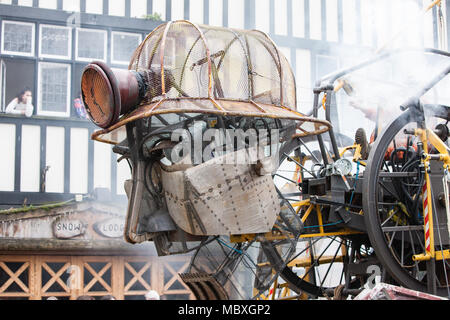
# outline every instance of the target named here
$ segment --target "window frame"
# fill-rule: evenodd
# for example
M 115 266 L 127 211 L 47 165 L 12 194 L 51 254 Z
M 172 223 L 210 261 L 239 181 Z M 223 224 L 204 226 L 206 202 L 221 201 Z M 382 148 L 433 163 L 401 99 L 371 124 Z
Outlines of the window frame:
M 117 31 L 112 31 L 111 34 L 111 64 L 121 65 L 125 65 L 128 66 L 130 62 L 130 61 L 115 60 L 114 53 L 115 45 L 114 40 L 114 36 L 116 35 L 120 35 L 137 36 L 138 38 L 138 46 L 137 44 L 136 49 L 142 41 L 142 34 L 138 33 L 127 32 Z M 133 53 L 133 51 L 130 56 L 130 60 Z
M 40 24 L 39 27 L 39 57 L 43 58 L 56 59 L 67 60 L 71 60 L 72 58 L 72 28 L 67 26 L 63 26 L 47 24 Z M 49 54 L 42 54 L 42 31 L 43 27 L 51 27 L 55 29 L 64 29 L 68 31 L 68 56 L 55 55 Z
M 108 57 L 108 52 L 107 48 L 108 42 L 108 34 L 107 30 L 102 29 L 90 28 L 85 28 L 77 27 L 75 31 L 75 60 L 80 61 L 87 62 L 91 62 L 94 60 L 99 61 L 106 62 Z M 80 57 L 78 56 L 79 42 L 79 33 L 80 29 L 82 31 L 103 33 L 104 35 L 104 55 L 102 59 L 98 58 L 92 58 Z
M 35 40 L 36 34 L 35 36 L 36 30 L 36 24 L 32 22 L 26 22 L 10 20 L 2 20 L 1 28 L 1 48 L 0 52 L 3 54 L 7 55 L 11 55 L 29 57 L 34 57 L 35 55 L 35 44 L 36 38 Z M 28 52 L 21 52 L 5 50 L 5 34 L 4 36 L 5 30 L 5 24 L 7 24 L 8 23 L 22 25 L 27 25 L 32 27 L 31 36 L 31 52 L 27 53 Z
M 71 65 L 70 63 L 48 62 L 43 61 L 38 63 L 38 73 L 37 77 L 38 81 L 37 92 L 37 105 L 36 114 L 40 116 L 68 117 L 70 117 L 71 113 Z M 41 79 L 42 71 L 42 65 L 64 66 L 68 69 L 67 78 L 67 85 L 66 110 L 65 112 L 53 111 L 49 111 L 43 110 L 42 101 L 42 83 Z

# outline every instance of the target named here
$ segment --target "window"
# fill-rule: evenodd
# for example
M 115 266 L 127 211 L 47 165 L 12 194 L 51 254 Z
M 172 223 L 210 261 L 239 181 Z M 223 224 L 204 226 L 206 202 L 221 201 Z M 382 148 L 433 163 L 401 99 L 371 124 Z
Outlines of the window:
M 57 9 L 57 0 L 39 0 L 39 6 L 40 8 L 53 9 Z
M 244 2 L 241 0 L 229 0 L 228 3 L 228 26 L 232 28 L 244 29 Z
M 78 28 L 76 32 L 76 60 L 86 61 L 91 62 L 89 61 L 95 60 L 106 61 L 107 43 L 107 35 L 106 31 L 102 30 L 86 29 Z
M 175 21 L 176 20 L 183 20 L 184 18 L 184 0 L 171 0 L 171 20 Z
M 327 41 L 335 41 L 337 42 L 339 37 L 338 32 L 338 1 L 336 0 L 327 0 L 326 3 L 326 37 Z
M 296 49 L 296 68 L 297 90 L 297 109 L 302 112 L 306 112 L 310 110 L 313 103 L 313 85 L 311 73 L 311 52 L 308 50 L 300 49 Z
M 35 25 L 31 23 L 18 22 L 8 21 L 2 21 L 2 53 L 6 54 L 10 54 L 26 56 L 34 56 L 35 29 Z
M 22 91 L 27 88 L 31 89 L 31 92 L 34 92 L 35 84 L 35 63 L 33 59 L 18 59 L 15 57 L 13 58 L 7 58 L 3 59 L 1 64 L 3 71 L 3 83 L 5 95 L 3 97 L 5 102 L 4 107 L 6 109 L 9 103 Z M 35 106 L 35 97 L 33 97 L 32 105 Z
M 389 20 L 386 14 L 388 12 L 388 8 L 389 2 L 386 0 L 379 0 L 374 7 L 374 24 L 376 35 L 377 42 L 376 47 L 380 47 L 386 44 L 390 37 L 391 36 L 389 28 Z
M 357 26 L 356 24 L 357 20 L 356 3 L 354 0 L 348 0 L 343 3 L 343 39 L 345 43 L 353 44 L 356 43 L 357 38 L 356 31 Z
M 155 13 L 159 14 L 162 20 L 166 20 L 166 0 L 153 0 L 153 7 L 152 14 L 156 14 Z
M 80 0 L 63 0 L 63 9 L 64 11 L 75 12 L 79 12 L 80 10 Z
M 373 46 L 374 44 L 375 25 L 374 18 L 374 5 L 372 2 L 363 1 L 361 4 L 361 17 L 365 17 L 361 19 L 362 45 L 367 46 Z
M 45 62 L 39 64 L 38 97 L 38 114 L 42 115 L 57 116 L 70 116 L 70 111 L 69 107 L 70 103 L 70 65 L 66 64 L 52 63 L 43 63 Z
M 127 33 L 119 32 L 112 32 L 112 55 L 111 62 L 117 64 L 128 64 L 130 60 L 133 53 L 139 45 L 142 38 L 140 34 Z
M 103 0 L 88 0 L 90 1 L 86 1 L 86 13 L 97 14 L 102 14 L 103 12 Z
M 278 47 L 278 48 L 282 53 L 288 61 L 291 66 L 291 49 L 288 47 L 280 47 L 282 46 Z
M 424 43 L 424 47 L 429 48 L 435 48 L 434 37 L 433 14 L 433 10 L 430 10 L 424 15 L 423 20 L 423 27 L 422 25 L 423 31 Z M 423 0 L 423 7 L 427 7 L 429 4 L 427 1 Z
M 23 6 L 27 6 L 32 7 L 33 5 L 33 0 L 18 0 L 18 5 Z
M 130 5 L 130 17 L 133 18 L 142 18 L 146 16 L 147 14 L 147 0 L 131 0 Z
M 209 25 L 216 26 L 223 26 L 223 1 L 221 0 L 217 0 L 213 1 L 209 1 Z
M 320 40 L 322 39 L 322 24 L 321 17 L 322 19 L 321 8 L 321 1 L 311 1 L 309 2 L 310 10 L 309 14 L 310 16 L 310 37 L 311 39 Z
M 114 16 L 125 16 L 125 1 L 123 0 L 109 0 L 109 13 L 107 14 Z
M 204 11 L 203 0 L 190 0 L 189 15 L 189 20 L 196 23 L 202 24 L 204 20 Z
M 274 17 L 275 23 L 275 34 L 283 35 L 287 35 L 287 0 L 280 0 L 276 2 L 274 14 L 276 16 Z
M 304 11 L 305 5 L 304 0 L 293 0 L 292 3 L 292 28 L 293 36 L 296 37 L 301 37 L 301 38 L 305 37 L 305 9 Z
M 71 40 L 72 36 L 71 28 L 67 27 L 63 27 L 48 25 L 40 25 L 40 43 L 39 54 L 41 57 L 54 58 L 71 59 Z

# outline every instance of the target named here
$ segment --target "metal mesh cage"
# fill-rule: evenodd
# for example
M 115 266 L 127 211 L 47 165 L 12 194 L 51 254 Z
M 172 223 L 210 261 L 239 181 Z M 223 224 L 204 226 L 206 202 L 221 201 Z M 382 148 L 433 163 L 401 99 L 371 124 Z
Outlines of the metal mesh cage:
M 139 106 L 124 116 L 115 124 L 94 134 L 94 139 L 106 142 L 118 143 L 110 133 L 127 123 L 138 119 L 158 114 L 190 112 L 195 113 L 205 113 L 229 116 L 263 117 L 295 120 L 299 121 L 297 127 L 303 136 L 326 132 L 330 126 L 328 122 L 304 116 L 296 110 L 296 89 L 294 76 L 287 60 L 268 36 L 263 32 L 252 30 L 241 30 L 200 25 L 182 20 L 162 24 L 151 32 L 135 51 L 129 65 L 129 70 L 145 74 L 144 80 L 148 89 Z

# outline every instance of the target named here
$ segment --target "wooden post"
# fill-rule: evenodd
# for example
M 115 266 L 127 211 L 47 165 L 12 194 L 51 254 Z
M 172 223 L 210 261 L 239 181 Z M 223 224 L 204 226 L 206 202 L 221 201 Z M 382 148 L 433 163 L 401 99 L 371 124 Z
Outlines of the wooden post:
M 113 257 L 112 262 L 113 263 L 112 268 L 112 277 L 111 281 L 112 291 L 112 295 L 118 300 L 123 300 L 125 299 L 124 290 L 124 272 L 125 274 L 124 265 L 124 258 L 119 256 L 115 257 Z

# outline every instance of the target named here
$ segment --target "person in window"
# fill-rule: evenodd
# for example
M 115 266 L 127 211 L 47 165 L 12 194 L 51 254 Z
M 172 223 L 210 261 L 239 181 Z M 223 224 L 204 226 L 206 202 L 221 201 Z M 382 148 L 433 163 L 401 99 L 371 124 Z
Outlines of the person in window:
M 21 114 L 30 117 L 32 116 L 34 108 L 32 104 L 32 93 L 30 88 L 26 87 L 8 104 L 5 112 L 7 113 L 16 114 Z
M 83 102 L 81 95 L 81 92 L 78 92 L 77 98 L 74 99 L 74 106 L 77 116 L 82 119 L 87 119 L 87 115 Z

